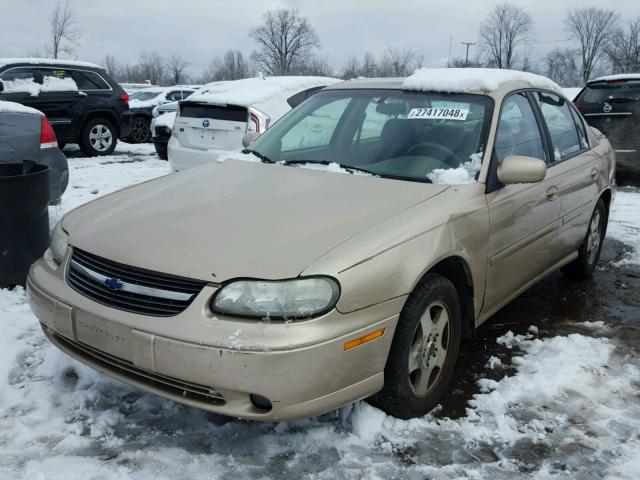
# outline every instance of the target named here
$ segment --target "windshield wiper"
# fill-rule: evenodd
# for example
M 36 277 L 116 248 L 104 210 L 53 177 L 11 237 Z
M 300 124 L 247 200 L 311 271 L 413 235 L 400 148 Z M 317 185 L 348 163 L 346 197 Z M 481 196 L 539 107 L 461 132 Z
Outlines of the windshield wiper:
M 285 165 L 300 164 L 305 164 L 305 163 L 326 165 L 335 164 L 353 174 L 356 171 L 366 173 L 370 175 L 378 176 L 378 174 L 368 170 L 358 167 L 340 163 L 336 162 L 332 162 L 324 160 L 288 160 L 284 162 Z
M 272 164 L 276 163 L 267 156 L 256 150 L 250 149 L 245 149 L 241 151 L 243 152 L 242 153 L 248 154 L 252 154 L 257 157 L 263 162 Z

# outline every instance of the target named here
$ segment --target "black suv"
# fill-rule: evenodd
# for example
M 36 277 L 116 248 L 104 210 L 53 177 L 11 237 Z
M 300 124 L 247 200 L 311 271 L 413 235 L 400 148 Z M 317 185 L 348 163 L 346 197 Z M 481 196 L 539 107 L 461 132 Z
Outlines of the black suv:
M 623 185 L 635 184 L 640 186 L 640 74 L 623 74 L 602 77 L 589 81 L 584 89 L 579 93 L 574 102 L 589 124 L 599 130 L 607 136 L 616 153 L 617 164 L 616 175 L 618 184 Z
M 128 137 L 131 130 L 131 114 L 129 110 L 129 95 L 100 66 L 89 63 L 63 60 L 39 59 L 0 59 L 0 100 L 11 101 L 32 107 L 43 112 L 48 118 L 54 129 L 61 148 L 67 143 L 78 143 L 84 153 L 90 156 L 107 155 L 111 154 L 115 148 L 118 138 Z

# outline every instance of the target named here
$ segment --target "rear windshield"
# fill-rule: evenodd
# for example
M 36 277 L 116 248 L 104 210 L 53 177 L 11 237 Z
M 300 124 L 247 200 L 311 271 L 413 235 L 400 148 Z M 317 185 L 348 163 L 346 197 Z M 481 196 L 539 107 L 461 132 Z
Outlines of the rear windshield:
M 624 81 L 626 82 L 596 84 L 588 86 L 577 101 L 584 103 L 597 103 L 635 101 L 640 100 L 640 81 Z
M 197 118 L 203 118 L 247 123 L 248 119 L 248 112 L 246 107 L 232 105 L 222 106 L 192 103 L 182 103 L 180 107 L 180 117 Z

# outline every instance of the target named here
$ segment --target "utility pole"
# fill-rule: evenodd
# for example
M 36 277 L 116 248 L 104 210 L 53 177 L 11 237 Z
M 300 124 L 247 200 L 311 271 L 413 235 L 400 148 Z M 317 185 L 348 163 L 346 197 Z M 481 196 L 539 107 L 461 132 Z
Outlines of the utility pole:
M 451 59 L 452 47 L 453 35 L 450 36 L 449 53 L 447 67 L 450 68 L 451 66 Z
M 465 66 L 466 68 L 468 65 L 469 50 L 470 46 L 476 45 L 476 43 L 470 42 L 461 42 L 461 44 L 466 45 L 466 49 Z

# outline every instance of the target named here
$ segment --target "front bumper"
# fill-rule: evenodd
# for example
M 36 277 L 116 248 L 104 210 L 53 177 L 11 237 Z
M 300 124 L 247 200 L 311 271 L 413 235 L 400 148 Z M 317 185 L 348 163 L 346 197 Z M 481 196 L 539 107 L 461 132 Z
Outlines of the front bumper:
M 32 266 L 27 283 L 29 303 L 50 340 L 68 354 L 97 370 L 142 389 L 200 409 L 242 418 L 267 421 L 286 420 L 317 415 L 369 396 L 383 386 L 383 372 L 401 305 L 398 299 L 349 314 L 341 314 L 335 310 L 320 318 L 291 324 L 255 322 L 241 319 L 217 318 L 207 312 L 206 305 L 216 287 L 207 286 L 184 312 L 172 317 L 150 317 L 117 310 L 94 302 L 69 287 L 64 279 L 64 268 L 41 258 Z M 380 328 L 386 329 L 382 337 L 347 351 L 343 344 Z M 273 406 L 270 410 L 260 408 L 250 401 L 252 394 L 267 398 Z

